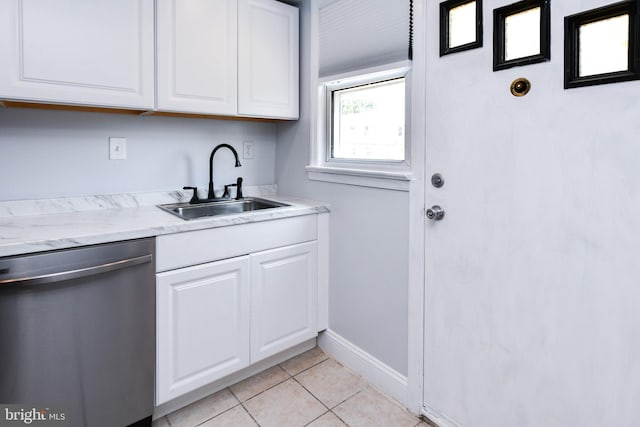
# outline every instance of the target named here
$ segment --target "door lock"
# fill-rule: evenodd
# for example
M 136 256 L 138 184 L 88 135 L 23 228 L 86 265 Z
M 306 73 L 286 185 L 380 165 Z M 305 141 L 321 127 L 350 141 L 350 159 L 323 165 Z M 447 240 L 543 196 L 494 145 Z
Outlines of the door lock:
M 426 210 L 426 215 L 428 219 L 432 220 L 439 221 L 443 219 L 445 215 L 445 211 L 439 206 L 435 205 L 430 208 Z
M 431 180 L 432 185 L 436 188 L 441 188 L 444 184 L 444 179 L 441 174 L 437 173 L 432 175 Z

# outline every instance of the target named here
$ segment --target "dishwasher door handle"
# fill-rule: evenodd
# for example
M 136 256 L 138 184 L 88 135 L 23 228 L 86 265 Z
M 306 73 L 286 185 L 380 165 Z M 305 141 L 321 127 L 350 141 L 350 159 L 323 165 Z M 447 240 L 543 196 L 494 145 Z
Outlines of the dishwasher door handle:
M 47 284 L 86 277 L 94 275 L 118 270 L 146 263 L 151 262 L 153 258 L 152 254 L 148 254 L 142 256 L 125 259 L 94 266 L 65 271 L 46 274 L 28 277 L 21 277 L 9 279 L 0 279 L 0 285 L 36 285 Z

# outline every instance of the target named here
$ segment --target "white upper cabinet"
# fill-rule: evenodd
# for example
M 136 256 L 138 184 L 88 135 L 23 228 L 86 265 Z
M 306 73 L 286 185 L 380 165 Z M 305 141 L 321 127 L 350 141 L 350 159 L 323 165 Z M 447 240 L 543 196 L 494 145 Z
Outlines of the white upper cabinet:
M 154 23 L 153 0 L 1 0 L 0 5 L 0 55 L 2 62 L 0 69 L 0 99 L 140 109 L 152 109 L 154 102 Z
M 298 119 L 299 43 L 298 8 L 273 0 L 156 0 L 154 13 L 154 0 L 0 0 L 0 56 L 3 62 L 0 68 L 0 100 L 19 101 L 183 113 L 285 119 Z
M 240 116 L 252 116 L 297 119 L 298 115 L 299 101 L 299 23 L 298 8 L 272 0 L 239 0 L 238 55 L 238 111 Z
M 223 115 L 237 115 L 237 0 L 157 0 L 157 110 L 168 111 Z

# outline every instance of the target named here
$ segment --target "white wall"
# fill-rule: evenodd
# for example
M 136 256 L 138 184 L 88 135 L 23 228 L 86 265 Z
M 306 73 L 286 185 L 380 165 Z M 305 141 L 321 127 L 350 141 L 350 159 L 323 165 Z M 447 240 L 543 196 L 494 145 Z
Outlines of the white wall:
M 276 180 L 280 192 L 328 202 L 331 206 L 330 257 L 330 302 L 329 325 L 332 330 L 403 375 L 407 375 L 408 273 L 408 192 L 403 192 L 312 181 L 307 180 L 305 168 L 310 158 L 310 126 L 309 122 L 310 84 L 309 34 L 310 14 L 309 1 L 301 3 L 301 116 L 298 122 L 278 125 L 276 169 Z
M 447 265 L 428 263 L 426 295 L 425 402 L 461 426 L 496 427 L 638 426 L 640 416 L 640 238 L 640 81 L 563 90 L 563 17 L 607 4 L 608 0 L 555 0 L 551 2 L 552 42 L 551 62 L 492 72 L 492 9 L 511 3 L 507 0 L 484 0 L 484 48 L 439 58 L 438 51 L 438 1 L 424 0 L 427 10 L 427 153 L 459 168 L 443 171 L 448 184 L 438 194 L 449 213 L 441 225 L 429 224 L 434 243 L 426 258 L 451 240 L 444 229 L 462 217 L 453 233 L 466 233 L 465 243 Z M 509 93 L 510 82 L 521 75 L 532 81 L 532 92 L 520 100 Z M 475 202 L 469 214 L 454 209 L 463 196 Z M 429 281 L 430 272 L 451 280 Z M 428 159 L 428 173 L 441 166 Z M 438 146 L 439 152 L 429 151 L 430 144 Z
M 135 192 L 174 190 L 196 185 L 205 190 L 209 179 L 208 167 L 211 150 L 219 143 L 230 143 L 242 157 L 242 140 L 254 140 L 255 158 L 241 160 L 243 167 L 234 168 L 233 155 L 229 150 L 223 149 L 217 152 L 214 164 L 214 180 L 216 188 L 235 181 L 238 176 L 244 177 L 244 185 L 274 184 L 276 124 L 268 123 L 161 117 L 143 117 L 113 114 L 23 109 L 0 109 L 0 200 L 10 200 Z M 127 160 L 108 161 L 108 136 L 127 137 Z

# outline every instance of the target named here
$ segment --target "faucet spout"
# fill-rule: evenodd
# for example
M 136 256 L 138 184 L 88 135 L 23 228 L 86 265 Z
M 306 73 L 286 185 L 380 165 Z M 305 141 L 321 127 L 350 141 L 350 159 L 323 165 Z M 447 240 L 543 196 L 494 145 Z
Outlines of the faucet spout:
M 241 165 L 237 151 L 229 144 L 218 144 L 212 151 L 210 156 L 209 173 L 209 179 L 210 177 L 208 188 L 208 199 L 215 199 L 214 187 L 213 178 L 213 163 L 214 157 L 217 151 L 222 148 L 227 148 L 231 150 L 235 158 L 235 167 L 240 167 Z

